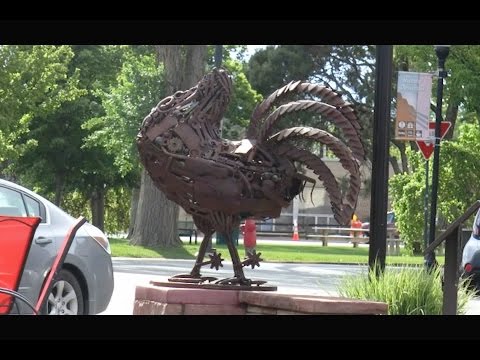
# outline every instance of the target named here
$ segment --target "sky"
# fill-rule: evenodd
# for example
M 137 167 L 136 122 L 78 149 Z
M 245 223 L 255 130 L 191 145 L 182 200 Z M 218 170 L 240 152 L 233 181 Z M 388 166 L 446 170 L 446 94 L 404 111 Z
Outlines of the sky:
M 254 54 L 258 49 L 264 48 L 268 45 L 247 45 L 247 58 L 251 58 L 249 57 Z

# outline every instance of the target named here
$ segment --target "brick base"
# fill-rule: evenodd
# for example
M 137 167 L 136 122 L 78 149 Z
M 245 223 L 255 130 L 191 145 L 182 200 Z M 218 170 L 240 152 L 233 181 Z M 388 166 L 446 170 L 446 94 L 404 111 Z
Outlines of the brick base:
M 346 299 L 342 298 L 307 295 L 281 294 L 274 292 L 257 291 L 223 290 L 167 287 L 155 286 L 137 286 L 136 289 L 133 315 L 287 315 L 318 314 L 387 314 L 388 307 L 386 303 Z

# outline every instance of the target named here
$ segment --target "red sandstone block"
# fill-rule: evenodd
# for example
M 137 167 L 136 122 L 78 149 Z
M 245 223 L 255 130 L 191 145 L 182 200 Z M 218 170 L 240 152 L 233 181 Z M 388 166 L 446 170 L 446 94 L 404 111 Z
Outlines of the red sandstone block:
M 154 301 L 162 303 L 167 303 L 167 298 L 168 288 L 148 285 L 142 285 L 140 286 L 136 286 L 135 297 L 136 300 L 142 299 L 143 300 L 147 300 Z
M 313 315 L 311 314 L 303 313 L 292 311 L 283 310 L 279 309 L 278 311 L 277 309 L 277 315 Z
M 188 303 L 193 304 L 228 304 L 235 305 L 239 303 L 238 297 L 239 295 L 239 290 L 226 290 L 206 289 L 182 288 L 155 286 L 150 286 L 136 286 L 135 299 L 141 299 L 173 304 L 171 303 L 184 304 Z
M 158 303 L 156 303 L 148 301 L 140 300 L 136 300 L 134 303 L 133 315 L 153 315 L 157 313 Z
M 246 312 L 244 307 L 237 305 L 214 305 L 192 304 L 184 304 L 184 315 L 245 315 Z
M 247 314 L 256 315 L 276 315 L 277 313 L 277 309 L 261 307 L 252 305 L 248 305 L 246 310 L 247 312 Z
M 136 300 L 134 303 L 133 315 L 183 315 L 183 305 L 179 304 L 170 304 L 141 300 Z
M 176 288 L 169 288 L 167 294 L 167 303 L 188 304 L 211 305 L 238 305 L 239 303 L 238 296 L 239 290 L 226 290 L 204 289 Z
M 140 300 L 135 300 L 134 303 L 133 315 L 145 315 L 145 313 L 147 309 L 145 302 Z
M 239 301 L 246 304 L 297 312 L 312 314 L 387 314 L 388 305 L 384 303 L 367 301 L 355 300 L 343 298 L 308 296 L 285 294 L 281 294 L 261 292 L 241 292 L 239 295 Z
M 163 313 L 160 315 L 183 315 L 184 310 L 184 306 L 181 304 L 164 304 L 164 306 Z

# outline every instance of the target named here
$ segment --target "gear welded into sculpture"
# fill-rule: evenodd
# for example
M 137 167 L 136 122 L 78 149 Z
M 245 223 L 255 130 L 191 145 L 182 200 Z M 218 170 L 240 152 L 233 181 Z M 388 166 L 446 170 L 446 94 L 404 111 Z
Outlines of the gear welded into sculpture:
M 244 276 L 243 266 L 257 266 L 260 260 L 259 254 L 252 254 L 250 259 L 241 262 L 231 235 L 243 219 L 250 217 L 258 219 L 279 217 L 282 207 L 287 207 L 296 195 L 302 193 L 306 182 L 317 182 L 297 171 L 296 162 L 310 169 L 323 184 L 329 196 L 334 217 L 341 225 L 348 225 L 355 209 L 361 184 L 359 167 L 366 157 L 359 135 L 360 126 L 352 106 L 344 101 L 339 94 L 324 86 L 300 81 L 292 82 L 277 90 L 255 107 L 247 132 L 247 138 L 240 141 L 230 141 L 219 137 L 221 120 L 230 101 L 233 83 L 225 69 L 214 69 L 195 86 L 185 91 L 180 91 L 160 101 L 144 120 L 137 138 L 137 144 L 141 161 L 155 184 L 171 200 L 183 207 L 186 212 L 191 214 L 197 227 L 204 235 L 195 264 L 190 274 L 178 277 L 179 281 L 202 281 L 200 267 L 209 264 L 218 269 L 222 260 L 219 255 L 214 254 L 210 261 L 203 261 L 208 244 L 214 232 L 224 235 L 233 263 L 234 277 L 221 280 L 217 283 L 231 285 L 251 285 L 255 283 Z M 346 143 L 324 130 L 308 127 L 293 127 L 273 133 L 277 122 L 286 114 L 306 112 L 318 115 L 331 122 L 341 130 Z M 344 197 L 332 172 L 320 157 L 300 146 L 299 141 L 318 142 L 323 144 L 337 156 L 343 168 L 349 172 L 349 187 Z M 310 100 L 289 100 L 294 96 L 308 96 Z

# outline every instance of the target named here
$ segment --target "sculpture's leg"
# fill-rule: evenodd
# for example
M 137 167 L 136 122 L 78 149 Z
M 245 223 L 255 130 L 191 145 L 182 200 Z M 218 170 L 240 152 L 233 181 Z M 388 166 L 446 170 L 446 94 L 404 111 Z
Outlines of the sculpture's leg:
M 190 274 L 191 274 L 192 277 L 200 277 L 200 269 L 203 263 L 204 257 L 213 234 L 213 232 L 205 232 L 203 241 L 201 243 L 197 257 L 195 264 Z
M 243 270 L 243 265 L 241 261 L 240 260 L 237 249 L 235 246 L 233 241 L 231 232 L 229 232 L 226 236 L 227 240 L 227 244 L 232 261 L 235 276 L 239 282 L 241 284 L 246 285 L 250 285 L 251 281 L 248 279 L 246 279 Z

